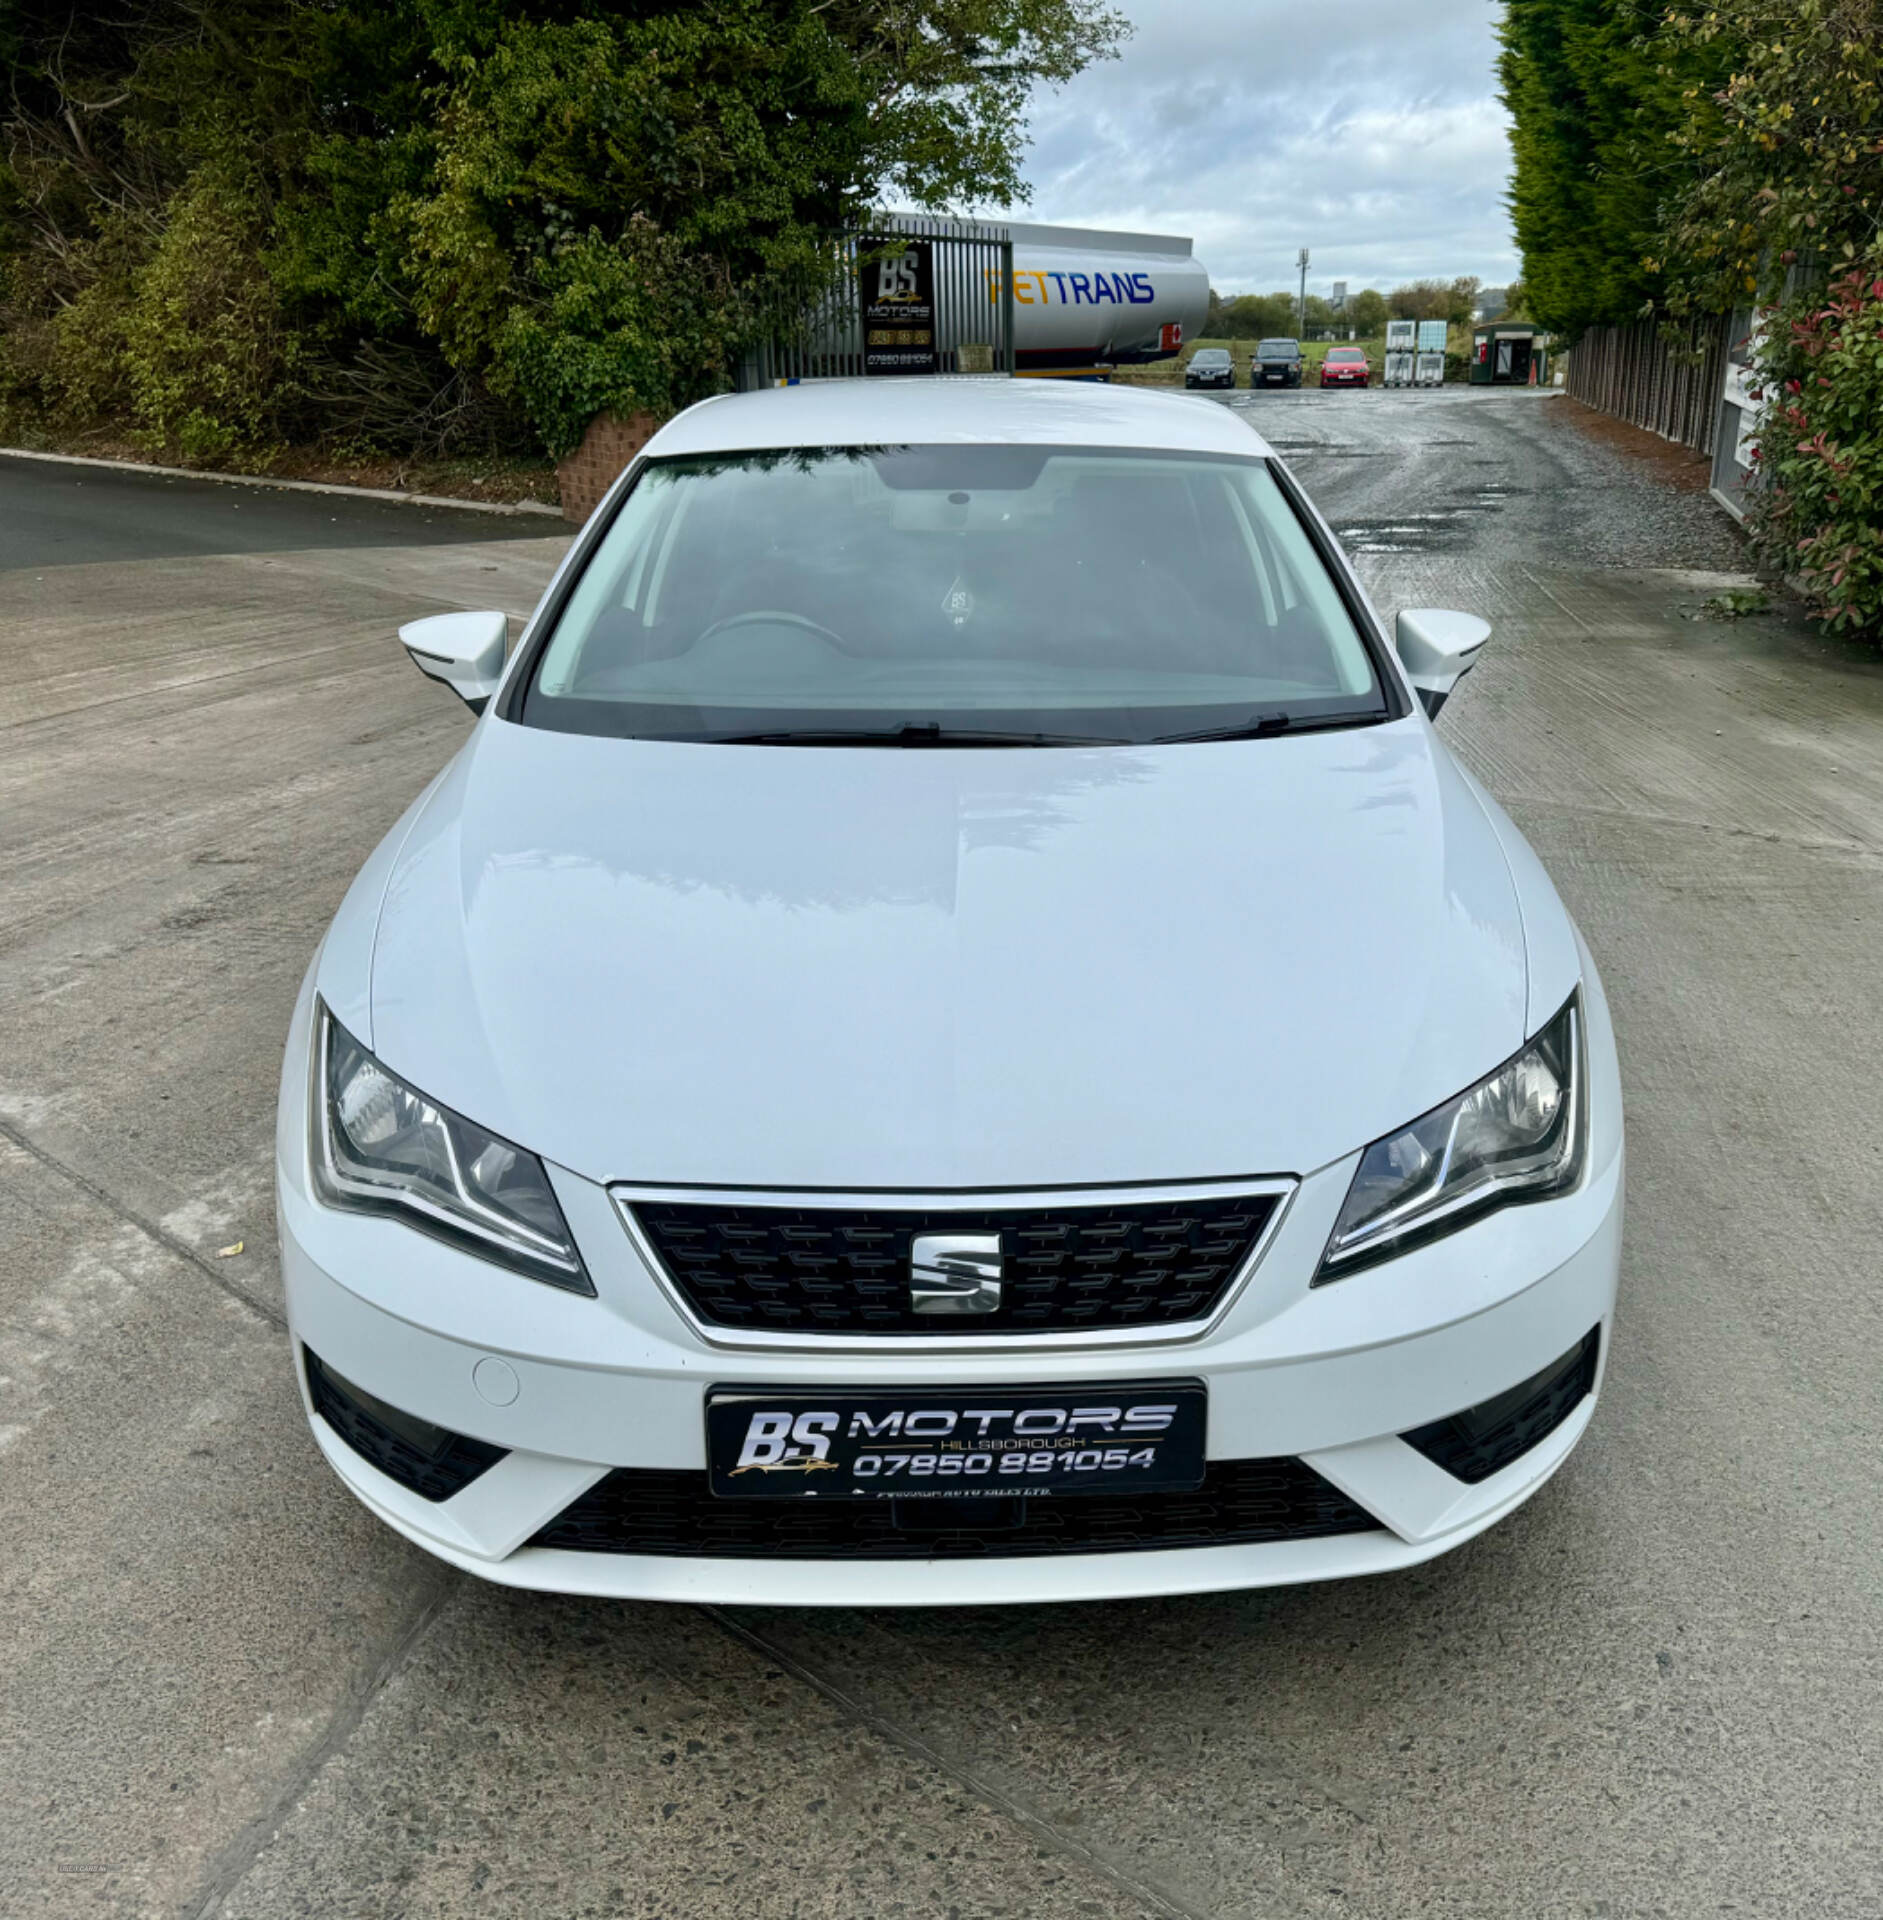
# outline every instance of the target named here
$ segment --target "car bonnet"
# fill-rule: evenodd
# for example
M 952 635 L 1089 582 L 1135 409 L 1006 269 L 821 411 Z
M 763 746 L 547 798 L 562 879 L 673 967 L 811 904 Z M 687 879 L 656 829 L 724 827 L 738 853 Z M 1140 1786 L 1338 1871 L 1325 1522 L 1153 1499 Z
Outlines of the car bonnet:
M 390 872 L 371 963 L 372 1042 L 389 1067 L 478 1122 L 596 1180 L 917 1189 L 1101 1184 L 1311 1171 L 1416 1115 L 1487 1071 L 1523 1040 L 1524 933 L 1508 869 L 1485 813 L 1421 719 L 1253 741 L 1146 748 L 1020 750 L 737 747 L 572 736 L 488 720 L 422 808 Z

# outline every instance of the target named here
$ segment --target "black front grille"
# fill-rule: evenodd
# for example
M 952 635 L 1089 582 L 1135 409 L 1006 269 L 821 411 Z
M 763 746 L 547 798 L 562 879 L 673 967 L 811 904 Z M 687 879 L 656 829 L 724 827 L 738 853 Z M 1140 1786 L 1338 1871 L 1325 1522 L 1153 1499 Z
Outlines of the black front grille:
M 532 1546 L 602 1553 L 804 1559 L 894 1559 L 1012 1557 L 1265 1543 L 1376 1530 L 1379 1522 L 1297 1459 L 1284 1457 L 1212 1463 L 1202 1487 L 1193 1492 L 978 1499 L 961 1502 L 958 1520 L 946 1511 L 954 1502 L 926 1501 L 713 1498 L 704 1471 L 612 1471 L 533 1537 Z
M 635 1201 L 634 1213 L 670 1277 L 701 1321 L 730 1328 L 809 1333 L 946 1335 L 1024 1333 L 1169 1326 L 1210 1315 L 1251 1252 L 1277 1203 L 1273 1195 L 1238 1195 L 1174 1201 L 965 1210 L 762 1206 Z M 1002 1244 L 1002 1303 L 995 1313 L 960 1318 L 914 1314 L 910 1305 L 910 1249 L 915 1234 L 932 1232 L 999 1233 Z
M 327 1368 L 311 1350 L 303 1347 L 309 1391 L 316 1412 L 351 1449 L 391 1479 L 431 1502 L 451 1499 L 505 1455 L 505 1449 L 436 1426 L 378 1400 Z
M 1600 1327 L 1593 1328 L 1576 1347 L 1524 1382 L 1469 1409 L 1403 1434 L 1401 1438 L 1432 1461 L 1466 1483 L 1477 1484 L 1519 1458 L 1555 1430 L 1594 1388 L 1600 1344 Z

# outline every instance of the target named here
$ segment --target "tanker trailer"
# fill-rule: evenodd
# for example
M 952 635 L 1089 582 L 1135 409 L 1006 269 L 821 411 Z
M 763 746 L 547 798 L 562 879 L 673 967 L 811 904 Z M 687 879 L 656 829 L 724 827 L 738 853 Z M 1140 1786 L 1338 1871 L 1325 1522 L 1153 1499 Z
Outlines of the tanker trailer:
M 1209 280 L 1186 238 L 1026 224 L 982 224 L 940 216 L 890 212 L 850 243 L 857 277 L 844 273 L 809 298 L 801 332 L 790 326 L 748 354 L 739 382 L 747 388 L 812 379 L 915 373 L 963 374 L 994 370 L 1003 301 L 1011 296 L 1015 372 L 1024 376 L 1106 378 L 1114 368 L 1174 357 L 1202 328 L 1208 312 Z M 1003 260 L 1011 244 L 1011 286 L 1004 285 Z
M 1009 223 L 1013 246 L 1013 300 L 1016 373 L 1035 376 L 1103 377 L 1111 368 L 1173 357 L 1204 328 L 1210 281 L 1188 238 Z M 999 300 L 998 274 L 988 273 L 988 300 Z

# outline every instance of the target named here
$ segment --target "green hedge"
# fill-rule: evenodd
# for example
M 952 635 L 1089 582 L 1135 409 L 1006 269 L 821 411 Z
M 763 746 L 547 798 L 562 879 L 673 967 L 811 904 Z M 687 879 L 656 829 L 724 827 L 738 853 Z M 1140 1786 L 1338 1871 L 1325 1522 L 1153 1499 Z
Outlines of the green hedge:
M 1801 584 L 1818 616 L 1833 630 L 1883 632 L 1883 259 L 1876 265 L 1844 272 L 1824 291 L 1769 312 L 1758 358 L 1765 409 L 1755 465 L 1760 479 L 1753 496 L 1753 527 L 1775 562 Z
M 121 0 L 108 9 L 51 0 L 0 0 L 0 359 L 0 419 L 133 437 L 183 459 L 211 460 L 284 441 L 439 452 L 497 446 L 567 451 L 597 410 L 667 410 L 724 386 L 775 281 L 829 258 L 826 237 L 873 205 L 1019 201 L 1026 106 L 1036 90 L 1113 51 L 1128 28 L 1101 0 L 913 0 L 890 11 L 818 0 L 589 0 L 579 9 L 529 0 Z

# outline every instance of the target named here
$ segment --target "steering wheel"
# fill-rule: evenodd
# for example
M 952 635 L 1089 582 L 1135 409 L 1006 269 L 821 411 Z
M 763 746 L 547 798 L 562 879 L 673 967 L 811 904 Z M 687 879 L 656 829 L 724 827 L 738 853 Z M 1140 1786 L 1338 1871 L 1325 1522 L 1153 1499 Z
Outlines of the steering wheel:
M 748 625 L 786 626 L 805 632 L 822 640 L 838 653 L 854 658 L 854 652 L 832 631 L 807 617 L 786 611 L 754 609 L 731 615 L 717 622 L 698 635 L 693 645 L 697 647 L 719 636 Z

